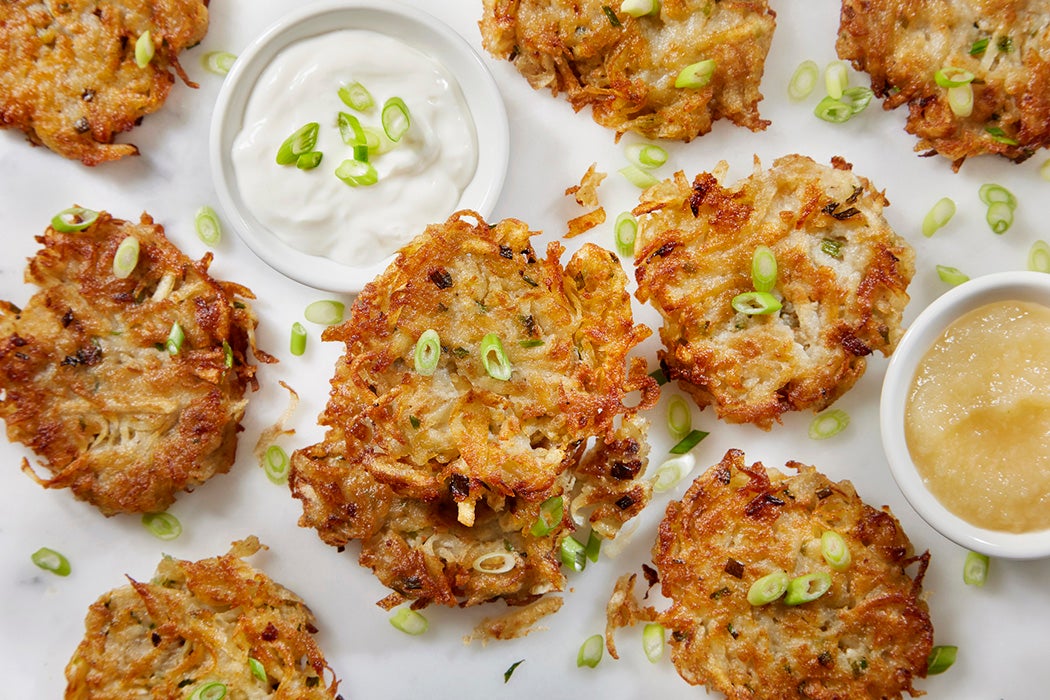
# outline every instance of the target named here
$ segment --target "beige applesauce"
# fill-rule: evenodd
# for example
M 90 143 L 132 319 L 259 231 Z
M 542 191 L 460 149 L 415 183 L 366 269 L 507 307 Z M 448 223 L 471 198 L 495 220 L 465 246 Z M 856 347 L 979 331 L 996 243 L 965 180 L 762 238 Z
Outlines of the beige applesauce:
M 1031 302 L 1005 301 L 984 305 L 960 317 L 947 328 L 919 364 L 908 395 L 905 417 L 906 441 L 910 454 L 928 488 L 946 508 L 973 525 L 998 531 L 1027 532 L 1050 528 L 1050 307 Z

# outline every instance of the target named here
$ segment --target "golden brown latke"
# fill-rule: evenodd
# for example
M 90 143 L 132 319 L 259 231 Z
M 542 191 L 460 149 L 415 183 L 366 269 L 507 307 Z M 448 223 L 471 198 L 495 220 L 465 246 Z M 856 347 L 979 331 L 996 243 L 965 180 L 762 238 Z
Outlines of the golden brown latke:
M 756 163 L 754 174 L 730 186 L 722 186 L 719 173 L 700 173 L 690 187 L 682 172 L 646 191 L 634 212 L 641 217 L 636 259 L 637 299 L 652 303 L 663 316 L 661 361 L 669 378 L 678 380 L 702 408 L 713 404 L 719 417 L 732 423 L 751 422 L 767 430 L 787 410 L 824 409 L 850 388 L 865 371 L 865 356 L 877 350 L 890 355 L 901 334 L 900 321 L 914 267 L 912 248 L 891 229 L 881 213 L 888 200 L 865 179 L 852 174 L 850 165 L 836 157 L 832 169 L 797 154 L 779 158 L 767 172 Z M 751 264 L 754 251 L 761 244 L 773 249 L 780 271 L 772 293 L 784 304 L 781 311 L 766 315 L 747 315 L 735 311 L 731 303 L 736 295 L 752 291 Z
M 347 323 L 325 330 L 324 340 L 345 342 L 346 354 L 337 365 L 329 403 L 319 422 L 328 428 L 323 442 L 298 451 L 292 457 L 290 487 L 305 509 L 299 524 L 316 528 L 324 541 L 337 547 L 358 538 L 363 544 L 359 561 L 395 592 L 380 604 L 388 607 L 410 599 L 417 608 L 431 603 L 472 605 L 499 598 L 518 605 L 564 585 L 556 548 L 575 527 L 570 513 L 589 514 L 590 528 L 609 539 L 648 502 L 650 489 L 641 477 L 647 459 L 646 422 L 637 412 L 654 405 L 657 389 L 640 357 L 628 363 L 626 354 L 650 333 L 633 322 L 625 276 L 614 254 L 586 243 L 562 268 L 560 243 L 549 243 L 546 259 L 538 259 L 528 239 L 534 235 L 523 222 L 509 219 L 490 226 L 472 212 L 458 212 L 443 224 L 433 225 L 400 252 L 393 264 L 357 297 Z M 507 382 L 488 376 L 478 349 L 487 334 L 499 336 L 513 372 Z M 418 338 L 429 328 L 440 334 L 441 356 L 435 372 L 428 377 L 414 370 L 413 352 Z M 547 534 L 532 535 L 542 502 L 562 498 L 561 517 Z M 641 389 L 641 403 L 625 408 L 625 395 Z M 483 568 L 509 567 L 504 573 L 488 573 L 474 565 L 486 556 Z
M 711 130 L 712 121 L 723 117 L 754 131 L 763 130 L 768 123 L 758 117 L 759 86 L 775 25 L 775 14 L 764 0 L 662 0 L 658 15 L 635 18 L 618 11 L 619 3 L 585 0 L 579 2 L 527 0 L 484 0 L 484 13 L 480 24 L 483 46 L 496 57 L 510 60 L 535 89 L 549 88 L 554 96 L 564 91 L 576 112 L 590 104 L 595 121 L 621 134 L 631 130 L 646 137 L 690 140 Z M 700 89 L 674 87 L 678 73 L 690 65 L 710 58 L 717 66 L 710 82 Z
M 226 473 L 233 463 L 246 386 L 257 386 L 249 349 L 258 361 L 275 361 L 254 347 L 255 316 L 245 300 L 254 298 L 250 290 L 234 283 L 216 281 L 207 274 L 211 254 L 194 263 L 175 247 L 146 213 L 138 224 L 116 219 L 104 212 L 82 232 L 62 233 L 50 228 L 38 240 L 43 246 L 27 267 L 25 281 L 40 287 L 23 309 L 0 301 L 0 415 L 6 422 L 8 438 L 32 448 L 55 476 L 39 483 L 50 488 L 70 487 L 77 498 L 91 502 L 107 515 L 122 512 L 154 512 L 166 509 L 181 489 L 190 490 L 217 473 Z M 140 242 L 139 260 L 133 273 L 124 280 L 113 275 L 113 257 L 120 243 L 130 235 Z M 175 322 L 186 336 L 180 351 L 173 355 L 164 347 Z
M 885 110 L 908 104 L 907 131 L 920 139 L 914 150 L 949 157 L 956 171 L 968 156 L 995 153 L 1021 163 L 1038 148 L 1050 145 L 1050 8 L 1044 0 L 843 0 L 837 50 L 839 56 L 870 75 L 873 92 L 883 98 Z M 937 85 L 934 73 L 948 66 L 973 72 L 973 113 L 963 118 L 954 114 L 949 105 L 947 88 Z
M 300 597 L 242 561 L 262 547 L 255 536 L 234 543 L 228 554 L 195 562 L 163 557 L 151 582 L 142 583 L 130 578 L 130 585 L 105 593 L 90 607 L 85 621 L 86 633 L 66 668 L 66 700 L 123 700 L 130 697 L 187 698 L 199 688 L 215 681 L 225 684 L 230 698 L 272 698 L 289 700 L 335 698 L 338 682 L 312 635 L 317 632 L 314 615 Z M 251 659 L 260 663 L 265 681 L 254 674 Z
M 903 692 L 918 695 L 911 682 L 925 675 L 934 632 L 920 588 L 930 555 L 914 555 L 911 543 L 888 508 L 877 510 L 863 503 L 849 481 L 833 482 L 812 467 L 789 461 L 799 475 L 789 477 L 758 462 L 748 467 L 740 450 L 729 450 L 721 462 L 696 479 L 681 501 L 669 504 L 652 551 L 663 594 L 672 601 L 666 612 L 639 606 L 633 595 L 634 575 L 620 578 L 608 606 L 607 645 L 615 657 L 614 633 L 617 628 L 643 621 L 658 621 L 670 631 L 671 660 L 684 680 L 723 692 L 730 700 L 784 699 L 837 700 L 847 698 L 901 698 Z M 747 601 L 752 582 L 779 569 L 791 577 L 824 571 L 832 577 L 829 591 L 812 602 L 791 606 L 780 600 L 757 607 Z M 853 561 L 845 571 L 833 570 L 822 557 L 820 538 L 825 531 L 835 531 L 846 541 Z M 914 563 L 918 566 L 914 578 L 905 570 Z
M 178 63 L 179 52 L 200 42 L 208 28 L 207 0 L 68 0 L 43 3 L 38 0 L 9 0 L 0 4 L 0 95 L 0 127 L 22 129 L 32 143 L 45 146 L 59 154 L 91 166 L 139 153 L 133 144 L 113 144 L 116 133 L 131 130 L 146 115 L 157 111 L 163 104 L 174 82 L 173 70 L 189 85 L 194 87 Z M 156 54 L 148 65 L 140 68 L 135 61 L 136 40 L 149 30 Z

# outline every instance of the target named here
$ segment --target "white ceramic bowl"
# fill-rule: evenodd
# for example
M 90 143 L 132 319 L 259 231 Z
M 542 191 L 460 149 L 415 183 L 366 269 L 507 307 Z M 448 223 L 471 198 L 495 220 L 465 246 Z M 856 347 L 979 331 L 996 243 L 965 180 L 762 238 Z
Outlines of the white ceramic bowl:
M 473 177 L 454 209 L 473 209 L 487 218 L 496 204 L 505 178 L 509 154 L 508 120 L 498 87 L 481 58 L 461 36 L 439 20 L 419 10 L 385 0 L 323 0 L 291 12 L 271 26 L 242 52 L 226 77 L 213 114 L 210 133 L 210 164 L 218 198 L 227 220 L 250 249 L 267 264 L 287 276 L 309 286 L 336 292 L 356 293 L 388 266 L 394 255 L 370 265 L 355 267 L 295 250 L 262 225 L 245 204 L 239 192 L 231 156 L 232 145 L 242 126 L 245 109 L 256 81 L 275 56 L 286 47 L 305 38 L 343 29 L 364 29 L 390 35 L 428 55 L 444 65 L 456 79 L 475 123 L 478 147 L 478 163 Z
M 1050 530 L 1027 533 L 1012 533 L 990 530 L 975 526 L 952 513 L 928 490 L 913 462 L 906 443 L 904 418 L 907 396 L 919 363 L 932 345 L 953 321 L 966 313 L 989 303 L 1010 300 L 1028 301 L 1050 306 L 1050 273 L 1018 271 L 991 274 L 973 279 L 948 291 L 921 312 L 903 336 L 888 365 L 881 394 L 880 425 L 883 445 L 893 477 L 910 504 L 934 529 L 963 547 L 995 557 L 1031 559 L 1050 555 Z

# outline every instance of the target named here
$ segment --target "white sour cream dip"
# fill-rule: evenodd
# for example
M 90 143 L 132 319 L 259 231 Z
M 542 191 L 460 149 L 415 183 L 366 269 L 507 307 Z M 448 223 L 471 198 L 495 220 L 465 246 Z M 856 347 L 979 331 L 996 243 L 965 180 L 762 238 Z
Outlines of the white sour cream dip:
M 339 30 L 296 42 L 279 52 L 256 81 L 246 107 L 242 127 L 234 141 L 231 154 L 239 193 L 258 221 L 289 246 L 308 254 L 325 257 L 353 267 L 378 263 L 424 230 L 426 225 L 443 221 L 458 208 L 460 197 L 476 171 L 478 152 L 475 125 L 457 82 L 444 67 L 416 49 L 385 34 L 362 30 Z M 412 117 L 409 131 L 387 152 L 370 157 L 380 179 L 373 186 L 349 187 L 333 173 L 343 160 L 353 158 L 353 148 L 343 142 L 336 122 L 339 111 L 357 116 L 363 126 L 382 128 L 380 114 L 384 101 L 393 96 L 404 100 Z M 275 163 L 277 151 L 288 136 L 310 121 L 321 124 L 315 149 L 324 153 L 320 165 L 310 171 Z M 366 112 L 356 112 L 339 100 L 338 88 L 356 81 L 369 90 L 376 104 Z

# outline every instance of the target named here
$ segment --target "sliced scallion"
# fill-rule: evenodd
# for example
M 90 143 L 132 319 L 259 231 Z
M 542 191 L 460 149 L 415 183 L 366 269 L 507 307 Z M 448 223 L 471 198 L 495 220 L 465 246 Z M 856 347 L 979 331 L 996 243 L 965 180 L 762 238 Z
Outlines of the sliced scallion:
M 381 129 L 371 126 L 363 126 L 365 141 L 368 147 L 370 155 L 377 155 L 385 153 L 392 149 L 397 145 L 391 141 Z
M 580 667 L 586 666 L 592 668 L 596 667 L 601 660 L 604 649 L 604 641 L 602 635 L 596 634 L 587 638 L 580 646 L 577 657 L 577 666 Z
M 429 624 L 426 618 L 420 613 L 408 607 L 402 607 L 394 612 L 389 619 L 390 624 L 402 632 L 415 636 L 421 635 L 427 631 Z
M 141 521 L 144 527 L 154 536 L 162 540 L 173 540 L 180 536 L 183 529 L 179 520 L 172 514 L 165 512 L 159 512 L 157 513 L 149 513 L 143 514 Z
M 871 101 L 874 95 L 873 91 L 867 87 L 859 86 L 857 87 L 847 88 L 839 100 L 850 108 L 850 117 L 854 116 L 865 110 Z
M 339 88 L 337 92 L 341 101 L 349 107 L 358 111 L 365 111 L 371 108 L 374 104 L 374 99 L 369 91 L 360 82 L 354 81 Z
M 174 322 L 172 325 L 165 343 L 165 348 L 170 355 L 175 355 L 180 352 L 185 339 L 185 335 L 183 330 L 178 322 Z
M 441 355 L 440 337 L 435 329 L 426 329 L 418 339 L 414 351 L 414 369 L 419 375 L 430 376 L 435 372 Z
M 922 225 L 922 232 L 925 237 L 930 237 L 938 230 L 948 223 L 956 212 L 956 206 L 953 200 L 947 197 L 944 197 L 937 201 L 924 218 Z
M 359 120 L 356 116 L 340 111 L 337 116 L 337 126 L 339 130 L 342 141 L 348 146 L 367 145 L 367 138 L 364 129 Z
M 592 529 L 589 534 L 587 542 L 585 546 L 585 557 L 593 563 L 597 561 L 600 555 L 601 543 L 602 541 L 600 536 Z
M 837 532 L 832 530 L 828 530 L 823 533 L 821 537 L 821 554 L 825 561 L 836 571 L 844 571 L 849 568 L 852 560 L 849 547 L 842 535 Z
M 823 595 L 831 588 L 831 575 L 824 571 L 818 571 L 796 577 L 789 582 L 784 597 L 784 604 L 791 606 L 800 605 L 815 600 Z
M 935 81 L 939 86 L 947 88 L 956 87 L 971 83 L 975 77 L 973 73 L 964 69 L 950 66 L 946 66 L 935 73 Z
M 138 263 L 140 251 L 140 245 L 138 239 L 134 236 L 127 236 L 120 243 L 114 255 L 112 266 L 114 276 L 120 279 L 126 279 L 131 275 Z
M 267 477 L 272 483 L 280 485 L 287 482 L 290 463 L 289 457 L 284 449 L 277 444 L 268 446 L 264 454 L 263 463 L 263 468 Z
M 825 87 L 828 96 L 835 100 L 839 100 L 843 95 L 848 86 L 849 78 L 847 66 L 843 61 L 832 61 L 826 67 L 824 73 Z
M 849 425 L 850 419 L 849 415 L 842 409 L 826 410 L 816 415 L 811 422 L 809 428 L 809 438 L 816 440 L 821 440 L 829 438 L 841 432 Z
M 34 565 L 41 569 L 45 570 L 60 576 L 68 576 L 71 572 L 71 566 L 67 558 L 59 552 L 51 548 L 43 547 L 33 553 L 30 558 Z
M 408 108 L 403 99 L 399 97 L 391 97 L 384 103 L 381 114 L 381 122 L 386 135 L 392 142 L 398 142 L 410 128 L 411 120 Z
M 939 278 L 944 282 L 953 286 L 956 286 L 970 280 L 969 276 L 959 270 L 958 268 L 944 265 L 937 265 L 936 270 Z
M 257 659 L 253 657 L 249 657 L 248 663 L 252 675 L 257 679 L 265 683 L 268 680 L 264 665 Z
M 622 24 L 611 7 L 607 5 L 603 5 L 602 9 L 606 16 L 611 26 L 615 28 L 622 28 Z
M 215 246 L 220 242 L 222 230 L 218 215 L 211 206 L 205 205 L 199 208 L 195 215 L 195 228 L 198 238 L 204 243 L 209 246 Z
M 198 687 L 190 697 L 189 700 L 221 700 L 227 696 L 227 687 L 224 683 L 218 682 L 208 682 Z
M 1004 233 L 1009 229 L 1013 222 L 1014 212 L 1013 208 L 1006 202 L 992 202 L 988 207 L 986 214 L 986 220 L 993 232 L 1000 235 Z
M 634 165 L 629 165 L 620 169 L 619 173 L 625 177 L 630 183 L 641 189 L 645 189 L 660 182 L 654 175 Z
M 851 107 L 838 99 L 826 95 L 817 105 L 814 109 L 814 113 L 818 118 L 831 123 L 843 123 L 849 120 L 853 115 Z
M 367 144 L 359 144 L 353 146 L 354 159 L 365 163 L 370 162 L 370 154 L 371 152 Z
M 1017 199 L 1010 191 L 1000 185 L 993 183 L 985 183 L 979 189 L 978 194 L 980 199 L 984 204 L 989 206 L 994 203 L 1005 203 L 1012 209 L 1016 208 L 1017 204 Z
M 614 225 L 616 250 L 621 257 L 628 258 L 633 257 L 635 248 L 635 244 L 637 236 L 638 224 L 637 218 L 630 212 L 623 212 L 617 216 Z
M 510 380 L 512 373 L 512 367 L 499 337 L 494 333 L 487 333 L 482 340 L 479 349 L 482 363 L 487 374 L 492 378 L 503 381 Z
M 98 218 L 99 212 L 80 207 L 72 207 L 64 210 L 55 215 L 51 221 L 51 227 L 58 232 L 69 233 L 83 231 L 92 225 Z
M 733 309 L 740 313 L 748 315 L 767 315 L 772 314 L 780 310 L 782 306 L 781 302 L 769 292 L 755 291 L 738 294 L 734 297 L 731 302 Z
M 670 458 L 663 462 L 656 470 L 652 488 L 656 492 L 660 493 L 668 491 L 676 485 L 695 468 L 695 458 L 690 452 Z
M 778 269 L 776 258 L 771 249 L 763 245 L 758 245 L 755 250 L 752 258 L 751 273 L 753 285 L 757 292 L 770 292 L 776 284 Z
M 788 94 L 791 99 L 797 101 L 803 100 L 811 94 L 817 83 L 819 75 L 819 68 L 816 62 L 812 60 L 804 60 L 795 70 L 788 84 Z
M 660 623 L 648 623 L 644 626 L 642 637 L 643 649 L 648 660 L 653 663 L 657 661 L 663 656 L 665 648 L 665 628 Z
M 1032 271 L 1050 273 L 1050 246 L 1046 241 L 1038 240 L 1033 243 L 1029 251 L 1027 262 L 1027 268 Z
M 311 170 L 319 166 L 323 158 L 323 153 L 319 151 L 310 151 L 299 156 L 296 160 L 296 167 L 301 170 Z
M 355 159 L 346 159 L 336 168 L 335 175 L 346 184 L 353 187 L 366 186 L 374 185 L 378 180 L 378 173 L 372 164 Z
M 787 590 L 790 580 L 786 572 L 778 570 L 762 577 L 753 582 L 748 591 L 747 600 L 753 606 L 761 606 L 774 602 L 784 595 Z
M 334 300 L 319 300 L 311 303 L 304 309 L 304 316 L 309 322 L 327 326 L 336 324 L 342 322 L 345 309 L 345 305 L 341 302 Z
M 504 682 L 507 683 L 510 679 L 517 667 L 521 665 L 524 661 L 524 659 L 521 659 L 513 663 L 512 663 L 504 673 Z
M 689 452 L 698 444 L 710 434 L 704 431 L 694 429 L 689 431 L 689 433 L 669 450 L 670 454 L 677 455 L 683 455 Z
M 968 117 L 972 114 L 974 102 L 974 95 L 972 86 L 969 82 L 965 84 L 948 88 L 947 93 L 947 97 L 950 109 L 956 116 L 963 117 Z
M 1017 140 L 1007 135 L 1005 131 L 1001 127 L 995 126 L 987 126 L 984 131 L 996 142 L 1015 146 L 1019 144 Z
M 990 560 L 988 556 L 974 551 L 969 551 L 966 557 L 963 570 L 963 579 L 965 584 L 979 587 L 983 587 L 986 582 L 990 565 Z
M 149 29 L 138 37 L 135 44 L 135 53 L 134 51 L 136 65 L 140 68 L 146 67 L 152 60 L 155 54 L 155 48 Z
M 661 386 L 669 382 L 669 380 L 666 374 L 662 368 L 657 368 L 659 369 L 654 370 L 647 375 L 655 381 L 656 381 L 657 385 Z
M 659 4 L 658 0 L 623 0 L 620 6 L 620 11 L 631 16 L 636 18 L 657 13 L 659 9 Z
M 224 366 L 227 368 L 232 368 L 234 359 L 232 348 L 229 344 L 229 342 L 224 340 L 222 346 L 223 355 L 224 359 Z
M 505 551 L 495 551 L 486 553 L 478 556 L 472 563 L 472 568 L 480 573 L 491 574 L 501 574 L 506 573 L 514 569 L 518 560 L 513 553 Z
M 563 499 L 561 496 L 555 496 L 545 500 L 540 506 L 536 519 L 530 529 L 530 533 L 536 537 L 542 537 L 547 535 L 561 523 L 564 514 Z
M 677 441 L 685 437 L 691 431 L 692 414 L 687 402 L 679 395 L 673 395 L 668 403 L 667 416 L 667 423 L 670 434 Z
M 677 76 L 674 84 L 675 88 L 696 89 L 702 88 L 710 83 L 716 68 L 716 62 L 712 59 L 707 59 L 689 65 L 682 69 Z
M 983 54 L 986 50 L 989 43 L 989 38 L 985 37 L 974 41 L 968 52 L 972 56 L 977 56 Z
M 953 645 L 938 645 L 933 647 L 928 657 L 927 666 L 927 675 L 936 675 L 944 672 L 954 664 L 957 656 L 958 647 Z
M 305 328 L 300 322 L 297 321 L 292 324 L 290 336 L 290 353 L 295 356 L 300 356 L 304 354 L 307 342 L 307 334 Z
M 821 251 L 827 255 L 836 259 L 840 259 L 842 255 L 841 249 L 842 247 L 842 242 L 834 239 L 822 239 L 820 247 Z
M 229 52 L 221 51 L 214 51 L 206 53 L 202 57 L 201 62 L 204 69 L 211 73 L 218 75 L 225 75 L 230 71 L 236 60 L 237 56 Z
M 586 561 L 585 546 L 569 534 L 561 539 L 560 548 L 560 557 L 563 564 L 576 572 L 582 571 L 586 565 Z
M 633 164 L 644 169 L 654 169 L 666 164 L 668 157 L 668 152 L 662 147 L 657 145 L 644 143 L 633 143 L 625 146 L 625 154 L 628 160 Z
M 300 155 L 314 150 L 316 144 L 320 126 L 318 122 L 309 122 L 298 129 L 285 139 L 279 148 L 275 159 L 277 164 L 284 165 L 291 165 L 296 163 Z

